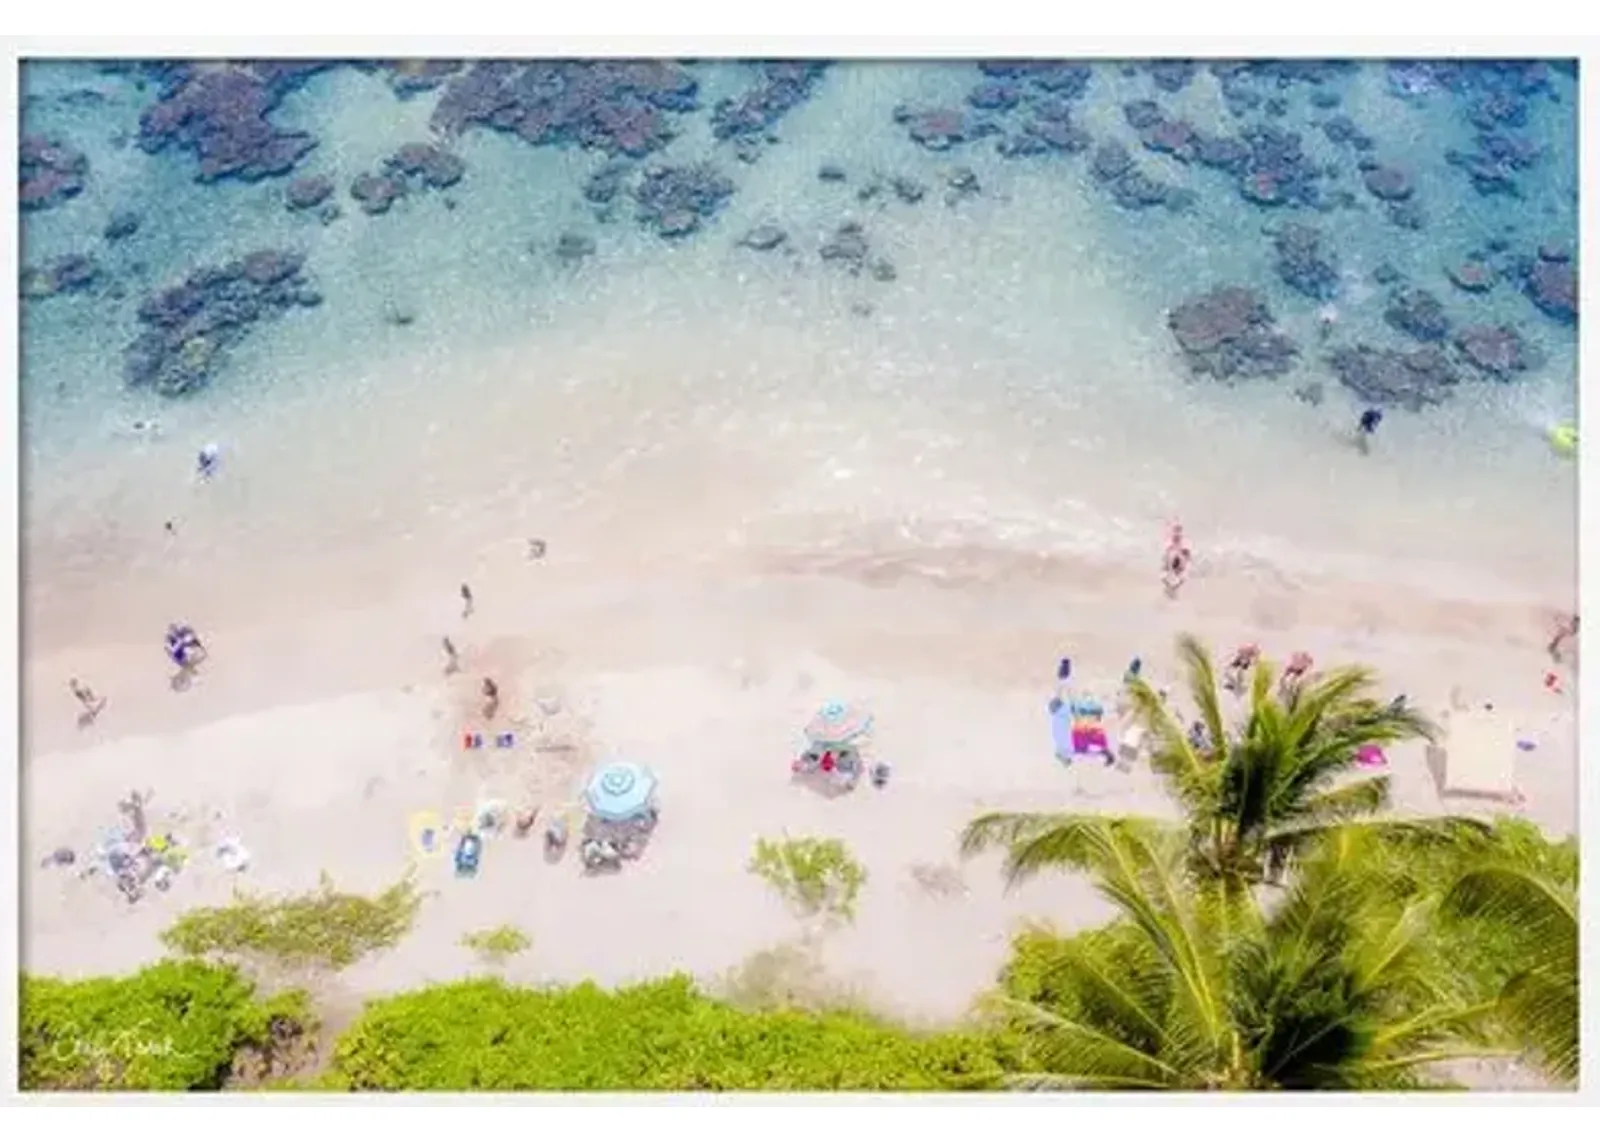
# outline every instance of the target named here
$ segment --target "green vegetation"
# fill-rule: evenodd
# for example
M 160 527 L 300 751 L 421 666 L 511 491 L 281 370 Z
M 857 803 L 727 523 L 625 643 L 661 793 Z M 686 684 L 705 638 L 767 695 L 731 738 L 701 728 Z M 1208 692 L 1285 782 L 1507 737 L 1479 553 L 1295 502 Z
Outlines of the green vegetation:
M 1454 990 L 1429 935 L 1438 902 L 1372 892 L 1359 836 L 1330 835 L 1301 861 L 1292 885 L 1268 907 L 1252 894 L 1233 894 L 1184 875 L 1188 854 L 1170 832 L 1145 831 L 1136 823 L 1112 820 L 1090 829 L 1083 858 L 1101 892 L 1120 906 L 1123 917 L 1108 927 L 1060 939 L 1038 932 L 1018 941 L 1017 959 L 1007 972 L 1005 1006 L 1028 1033 L 1039 1070 L 1016 1081 L 1038 1087 L 1204 1090 L 1350 1090 L 1412 1088 L 1430 1084 L 1426 1065 L 1491 1055 L 1486 1021 L 1495 1006 Z
M 503 925 L 496 928 L 467 933 L 460 942 L 463 946 L 474 951 L 483 959 L 492 964 L 499 964 L 531 947 L 531 941 L 520 929 L 510 925 Z
M 964 853 L 1003 847 L 1011 882 L 1053 867 L 1085 873 L 1122 914 L 1111 926 L 1066 937 L 1039 930 L 1019 938 L 994 1002 L 1024 1034 L 1038 1071 L 1011 1079 L 1025 1085 L 1114 1089 L 1354 1089 L 1438 1086 L 1443 1062 L 1528 1051 L 1559 1081 L 1576 1075 L 1576 847 L 1548 841 L 1526 822 L 1384 820 L 1388 780 L 1351 774 L 1358 746 L 1432 736 L 1433 728 L 1401 702 L 1380 705 L 1371 695 L 1376 679 L 1363 668 L 1337 668 L 1275 697 L 1273 668 L 1258 663 L 1240 725 L 1223 722 L 1211 657 L 1187 636 L 1178 645 L 1205 735 L 1197 746 L 1152 688 L 1137 680 L 1128 688 L 1137 716 L 1157 743 L 1152 762 L 1186 817 L 1177 825 L 1145 818 L 1060 814 L 988 814 L 970 823 L 961 838 Z
M 607 992 L 593 984 L 531 989 L 480 978 L 372 1000 L 337 1041 L 326 1069 L 306 1075 L 313 1021 L 303 993 L 264 997 L 233 967 L 194 959 L 164 962 L 128 978 L 68 981 L 22 978 L 21 1083 L 27 1089 L 211 1090 L 239 1085 L 336 1091 L 617 1090 L 988 1090 L 1002 1087 L 1143 1090 L 1371 1090 L 1444 1086 L 1440 1065 L 1460 1059 L 1523 1054 L 1560 1083 L 1577 1077 L 1577 844 L 1551 841 L 1523 820 L 1398 822 L 1382 817 L 1388 780 L 1350 771 L 1356 746 L 1432 734 L 1415 711 L 1371 698 L 1376 680 L 1361 668 L 1334 669 L 1277 698 L 1272 668 L 1258 665 L 1238 726 L 1223 724 L 1210 657 L 1190 638 L 1180 643 L 1194 703 L 1213 746 L 1192 746 L 1178 719 L 1140 682 L 1129 691 L 1184 820 L 1061 814 L 989 814 L 963 834 L 963 851 L 1003 848 L 1011 881 L 1057 867 L 1086 875 L 1119 912 L 1109 925 L 1065 935 L 1040 927 L 1016 937 L 1010 959 L 972 1026 L 921 1035 L 866 1014 L 850 989 L 828 979 L 813 939 L 752 956 L 710 997 L 681 975 Z M 401 940 L 420 903 L 408 880 L 371 899 L 338 892 L 326 881 L 306 898 L 250 899 L 185 915 L 163 937 L 178 951 L 339 969 Z M 802 914 L 850 920 L 867 873 L 838 839 L 758 840 L 749 868 Z M 520 930 L 504 926 L 465 935 L 461 943 L 494 963 L 530 947 Z
M 1488 933 L 1513 949 L 1497 966 L 1507 973 L 1497 995 L 1496 1012 L 1508 1040 L 1525 1046 L 1548 1073 L 1564 1083 L 1576 1083 L 1579 1065 L 1579 993 L 1577 901 L 1575 884 L 1565 884 L 1547 874 L 1503 862 L 1473 867 L 1454 882 L 1444 900 L 1446 914 L 1469 934 Z
M 351 1091 L 702 1090 L 843 1090 L 910 1091 L 990 1088 L 1019 1061 L 1004 1055 L 1001 1041 L 972 1032 L 919 1036 L 852 1013 L 746 1012 L 700 994 L 686 977 L 673 977 L 609 992 L 590 984 L 547 990 L 513 988 L 495 980 L 474 980 L 432 988 L 373 1002 L 339 1040 L 327 1086 Z
M 804 915 L 822 915 L 843 920 L 853 920 L 856 898 L 867 877 L 866 870 L 854 859 L 845 843 L 836 839 L 797 838 L 780 841 L 759 838 L 748 869 L 771 885 L 783 898 Z
M 295 991 L 264 999 L 234 968 L 195 961 L 163 961 L 128 977 L 66 981 L 23 975 L 20 982 L 19 1025 L 20 1088 L 31 1090 L 201 1091 L 221 1089 L 251 1055 L 254 1067 L 271 1070 L 272 1060 L 293 1047 L 311 1028 L 307 998 Z
M 324 874 L 316 892 L 302 896 L 277 899 L 238 894 L 231 905 L 189 911 L 161 935 L 164 942 L 175 951 L 191 958 L 211 954 L 248 959 L 257 958 L 284 965 L 344 969 L 372 952 L 395 946 L 410 929 L 421 901 L 409 878 L 370 898 L 338 891 Z
M 1145 818 L 1123 820 L 1143 830 L 1182 834 L 1193 874 L 1233 891 L 1280 878 L 1289 860 L 1329 829 L 1352 820 L 1370 819 L 1388 806 L 1389 780 L 1386 776 L 1356 776 L 1355 753 L 1362 746 L 1434 737 L 1435 728 L 1418 712 L 1399 701 L 1382 703 L 1375 696 L 1377 677 L 1365 666 L 1340 667 L 1315 675 L 1284 697 L 1273 666 L 1258 660 L 1250 679 L 1245 716 L 1232 726 L 1224 719 L 1216 669 L 1209 653 L 1194 637 L 1182 636 L 1177 648 L 1187 676 L 1188 700 L 1206 731 L 1201 745 L 1191 741 L 1187 725 L 1144 679 L 1134 679 L 1126 688 L 1134 716 L 1153 742 L 1150 764 L 1184 814 L 1184 822 L 1172 824 Z M 962 834 L 962 853 L 969 855 L 990 848 L 1004 848 L 1006 877 L 1014 883 L 1050 867 L 1082 868 L 1090 831 L 1106 820 L 1099 815 L 995 812 L 975 818 Z M 1385 823 L 1381 828 L 1396 833 L 1434 828 L 1417 823 Z

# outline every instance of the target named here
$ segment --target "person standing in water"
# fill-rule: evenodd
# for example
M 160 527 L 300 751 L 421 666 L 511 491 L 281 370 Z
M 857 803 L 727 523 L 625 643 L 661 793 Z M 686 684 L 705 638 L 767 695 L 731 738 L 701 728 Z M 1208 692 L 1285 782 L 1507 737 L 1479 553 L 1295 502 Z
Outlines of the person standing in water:
M 1185 582 L 1192 559 L 1192 552 L 1187 543 L 1182 523 L 1174 523 L 1170 528 L 1167 545 L 1163 560 L 1163 588 L 1168 598 L 1176 598 L 1179 590 Z
M 197 477 L 203 480 L 208 480 L 215 474 L 220 462 L 221 448 L 215 443 L 208 443 L 199 450 L 196 463 Z
M 1363 454 L 1367 454 L 1370 450 L 1371 439 L 1376 432 L 1383 419 L 1383 413 L 1381 409 L 1374 407 L 1369 407 L 1361 413 L 1358 421 L 1355 439 L 1357 446 Z

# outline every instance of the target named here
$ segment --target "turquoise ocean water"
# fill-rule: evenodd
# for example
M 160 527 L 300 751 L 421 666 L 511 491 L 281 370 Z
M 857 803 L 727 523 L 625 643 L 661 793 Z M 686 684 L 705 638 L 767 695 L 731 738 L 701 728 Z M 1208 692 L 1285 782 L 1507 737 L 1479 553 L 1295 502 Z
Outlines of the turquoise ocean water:
M 839 62 L 824 72 L 807 98 L 773 121 L 753 163 L 714 135 L 712 108 L 760 82 L 755 64 L 692 62 L 699 108 L 672 115 L 676 137 L 629 170 L 711 163 L 733 186 L 725 205 L 688 237 L 665 238 L 638 222 L 627 189 L 602 219 L 583 187 L 610 159 L 575 144 L 541 146 L 477 126 L 445 140 L 430 125 L 444 87 L 400 98 L 384 70 L 335 66 L 288 90 L 270 121 L 318 140 L 291 175 L 328 175 L 339 217 L 286 209 L 286 176 L 198 183 L 194 154 L 139 146 L 160 82 L 139 70 L 54 60 L 23 67 L 23 130 L 86 156 L 82 192 L 22 218 L 23 264 L 88 254 L 99 268 L 88 289 L 22 301 L 24 540 L 32 633 L 49 642 L 120 634 L 113 584 L 162 578 L 187 590 L 284 565 L 395 567 L 538 533 L 596 565 L 767 548 L 875 551 L 896 547 L 1145 555 L 1175 515 L 1205 538 L 1205 550 L 1376 577 L 1465 578 L 1475 588 L 1549 596 L 1575 578 L 1576 466 L 1551 452 L 1545 430 L 1576 415 L 1577 329 L 1538 310 L 1509 276 L 1483 294 L 1458 289 L 1445 273 L 1474 254 L 1506 260 L 1577 245 L 1577 82 L 1555 67 L 1493 129 L 1534 153 L 1509 194 L 1482 195 L 1448 154 L 1482 146 L 1469 114 L 1502 82 L 1490 74 L 1402 91 L 1386 64 L 1367 61 L 1312 85 L 1256 74 L 1228 85 L 1203 62 L 1181 91 L 1163 90 L 1147 68 L 1098 61 L 1071 111 L 1089 149 L 1007 158 L 988 135 L 933 152 L 912 140 L 897 108 L 960 108 L 985 77 L 973 63 Z M 175 399 L 126 383 L 124 350 L 138 334 L 140 301 L 193 271 L 265 248 L 296 251 L 322 302 L 252 326 L 200 390 Z M 1324 361 L 1334 346 L 1419 347 L 1383 320 L 1391 285 L 1373 278 L 1382 265 L 1437 297 L 1456 326 L 1509 324 L 1538 351 L 1533 366 L 1509 383 L 1468 377 L 1436 408 L 1391 410 L 1369 457 L 1344 439 L 1361 405 Z M 1143 148 L 1126 106 L 1144 99 L 1203 133 L 1236 135 L 1256 125 L 1297 134 L 1336 208 L 1261 207 L 1240 197 L 1234 177 Z M 1303 352 L 1290 372 L 1226 385 L 1189 376 L 1166 322 L 1172 307 L 1223 283 L 1255 289 Z M 406 195 L 383 215 L 366 215 L 347 188 L 406 143 L 444 144 L 466 164 L 456 186 Z M 1328 138 L 1323 122 L 1345 114 L 1373 141 L 1369 156 L 1408 173 L 1421 227 L 1397 226 L 1362 185 L 1361 154 Z M 1124 209 L 1093 174 L 1094 147 L 1120 141 L 1150 178 L 1193 193 L 1186 209 Z M 1327 298 L 1297 294 L 1276 274 L 1273 233 L 1289 222 L 1316 226 L 1338 265 Z M 849 222 L 894 271 L 849 273 L 820 251 Z M 190 478 L 195 449 L 211 440 L 223 446 L 223 472 L 207 486 Z M 753 251 L 738 240 L 763 224 L 786 232 L 779 249 Z M 117 212 L 137 214 L 138 230 L 113 242 L 103 232 Z M 1237 115 L 1224 96 L 1243 87 L 1259 102 Z M 253 591 L 291 591 L 290 578 L 257 577 Z M 585 257 L 559 257 L 562 236 L 593 247 Z

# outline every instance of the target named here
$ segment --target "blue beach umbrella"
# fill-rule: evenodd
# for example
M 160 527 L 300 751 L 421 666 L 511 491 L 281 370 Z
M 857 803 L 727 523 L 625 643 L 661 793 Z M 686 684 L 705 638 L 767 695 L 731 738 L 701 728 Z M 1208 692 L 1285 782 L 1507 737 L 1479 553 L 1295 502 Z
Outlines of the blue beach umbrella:
M 594 816 L 607 821 L 625 821 L 643 816 L 651 808 L 658 783 L 655 774 L 646 767 L 631 763 L 613 763 L 596 770 L 585 787 L 584 798 L 589 810 Z
M 822 746 L 840 746 L 848 744 L 868 732 L 872 725 L 872 715 L 864 709 L 842 702 L 830 701 L 822 706 L 806 726 L 804 732 L 806 736 L 812 743 Z

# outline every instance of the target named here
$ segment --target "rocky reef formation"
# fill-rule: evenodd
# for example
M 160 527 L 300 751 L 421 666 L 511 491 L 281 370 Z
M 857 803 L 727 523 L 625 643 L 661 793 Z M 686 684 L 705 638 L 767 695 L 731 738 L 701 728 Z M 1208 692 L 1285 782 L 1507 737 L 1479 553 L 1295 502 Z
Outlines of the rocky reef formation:
M 467 66 L 463 60 L 407 59 L 376 61 L 363 65 L 369 69 L 376 69 L 382 74 L 398 97 L 405 99 L 427 91 L 437 89 Z
M 33 301 L 86 291 L 101 279 L 102 271 L 96 259 L 86 254 L 67 254 L 49 260 L 38 266 L 24 266 L 20 272 L 19 293 L 24 301 Z
M 1545 314 L 1563 324 L 1576 324 L 1578 315 L 1578 270 L 1568 251 L 1552 244 L 1544 244 L 1534 257 L 1521 260 L 1518 269 L 1524 294 Z
M 1410 287 L 1399 287 L 1391 293 L 1384 314 L 1385 321 L 1392 327 L 1418 340 L 1428 342 L 1442 342 L 1449 336 L 1452 324 L 1441 303 L 1435 295 L 1423 289 Z
M 178 284 L 150 294 L 142 301 L 137 314 L 144 331 L 125 349 L 124 376 L 130 386 L 151 388 L 169 398 L 191 393 L 203 388 L 226 361 L 228 348 L 238 343 L 254 325 L 298 307 L 319 305 L 323 299 L 304 273 L 304 257 L 292 251 L 261 249 L 235 261 L 196 270 Z
M 454 153 L 431 143 L 410 143 L 402 146 L 392 155 L 384 160 L 383 167 L 386 173 L 406 178 L 416 185 L 432 189 L 443 189 L 454 185 L 460 181 L 466 170 L 464 161 Z
M 1325 169 L 1313 162 L 1303 153 L 1301 136 L 1297 132 L 1281 130 L 1267 124 L 1256 124 L 1241 130 L 1240 139 L 1249 149 L 1249 156 L 1239 174 L 1238 192 L 1248 201 L 1260 206 L 1297 205 L 1315 207 L 1321 202 L 1320 181 L 1325 175 Z
M 887 258 L 873 257 L 870 243 L 861 224 L 851 221 L 840 225 L 820 246 L 819 255 L 825 263 L 842 269 L 852 276 L 860 276 L 864 271 L 880 282 L 894 281 L 898 276 L 896 268 Z
M 1447 399 L 1460 380 L 1460 375 L 1446 353 L 1436 347 L 1425 347 L 1407 352 L 1376 348 L 1360 343 L 1353 346 L 1339 348 L 1329 356 L 1328 363 L 1340 382 L 1355 393 L 1367 404 L 1402 407 L 1414 412 Z
M 476 126 L 513 134 L 533 145 L 572 144 L 617 156 L 642 157 L 662 148 L 676 133 L 673 116 L 698 108 L 698 81 L 685 67 L 671 61 L 615 60 L 480 61 L 448 79 L 432 117 L 433 128 L 448 138 Z
M 1314 300 L 1324 301 L 1332 299 L 1339 291 L 1340 273 L 1336 254 L 1327 246 L 1321 231 L 1314 227 L 1300 224 L 1289 224 L 1279 228 L 1273 240 L 1276 254 L 1275 268 L 1281 280 L 1292 289 Z
M 578 264 L 597 253 L 597 244 L 593 238 L 576 232 L 568 231 L 561 234 L 555 246 L 554 255 L 557 260 L 569 266 Z
M 142 217 L 138 212 L 130 210 L 117 210 L 111 215 L 102 231 L 102 235 L 108 243 L 119 243 L 137 233 L 142 224 Z
M 362 210 L 369 215 L 378 215 L 386 213 L 392 204 L 408 192 L 405 180 L 394 175 L 366 173 L 356 177 L 349 186 L 349 193 L 360 205 Z
M 198 159 L 197 181 L 208 182 L 228 177 L 249 181 L 288 174 L 317 144 L 312 135 L 275 126 L 270 117 L 285 96 L 317 72 L 336 65 L 334 61 L 258 62 L 246 63 L 191 62 L 153 65 L 160 88 L 159 98 L 140 115 L 139 146 L 152 155 L 173 148 L 190 152 Z
M 954 146 L 1001 133 L 1001 126 L 992 119 L 957 108 L 918 109 L 902 106 L 894 110 L 894 120 L 905 127 L 910 138 L 919 145 L 930 151 L 940 152 L 949 150 Z
M 304 211 L 320 206 L 331 196 L 335 188 L 333 180 L 325 175 L 307 175 L 294 178 L 286 185 L 284 195 L 286 207 L 292 211 Z
M 1199 70 L 1198 64 L 1193 60 L 1183 59 L 1152 60 L 1146 67 L 1156 88 L 1168 93 L 1176 93 L 1187 87 Z
M 1340 114 L 1331 117 L 1320 124 L 1321 129 L 1328 140 L 1336 145 L 1348 147 L 1357 152 L 1367 152 L 1376 148 L 1376 141 L 1369 135 L 1348 115 Z
M 1118 207 L 1128 210 L 1139 210 L 1163 205 L 1174 210 L 1182 210 L 1191 205 L 1194 197 L 1190 191 L 1161 182 L 1151 177 L 1137 165 L 1128 149 L 1113 139 L 1099 145 L 1092 156 L 1090 170 L 1092 177 L 1109 191 Z
M 19 141 L 19 166 L 18 207 L 24 211 L 40 211 L 59 205 L 80 193 L 85 185 L 89 167 L 87 157 L 60 141 L 37 135 L 23 135 Z
M 1075 154 L 1088 150 L 1093 141 L 1088 132 L 1072 121 L 1072 102 L 1085 94 L 1092 75 L 1090 65 L 1077 61 L 991 60 L 978 63 L 982 79 L 967 92 L 963 106 L 918 108 L 903 105 L 895 109 L 894 120 L 905 127 L 911 139 L 928 150 L 942 151 L 984 138 L 998 136 L 997 149 L 1002 156 L 1013 159 L 1054 153 Z
M 1496 284 L 1497 276 L 1493 268 L 1480 258 L 1472 257 L 1446 267 L 1446 273 L 1450 280 L 1458 289 L 1470 293 L 1483 293 L 1489 291 Z
M 788 239 L 787 232 L 781 227 L 774 224 L 761 224 L 746 232 L 738 241 L 738 245 L 756 251 L 770 251 L 785 245 Z
M 784 115 L 810 98 L 830 65 L 823 61 L 772 61 L 759 64 L 757 82 L 739 97 L 721 99 L 712 110 L 712 128 L 715 139 L 732 141 L 740 160 L 751 162 L 758 158 L 763 145 L 774 140 L 773 130 Z
M 1485 376 L 1498 381 L 1508 381 L 1532 367 L 1537 359 L 1533 349 L 1514 328 L 1506 325 L 1476 325 L 1462 328 L 1456 335 L 1454 343 L 1464 362 Z
M 1282 375 L 1292 367 L 1300 351 L 1291 339 L 1277 330 L 1273 315 L 1264 300 L 1252 290 L 1237 286 L 1222 286 L 1188 300 L 1169 312 L 1167 324 L 1185 357 L 1192 375 L 1225 380 Z
M 685 166 L 655 166 L 645 171 L 643 177 L 633 190 L 637 219 L 662 237 L 675 238 L 686 236 L 696 231 L 722 208 L 735 191 L 734 183 L 709 163 L 699 163 Z

